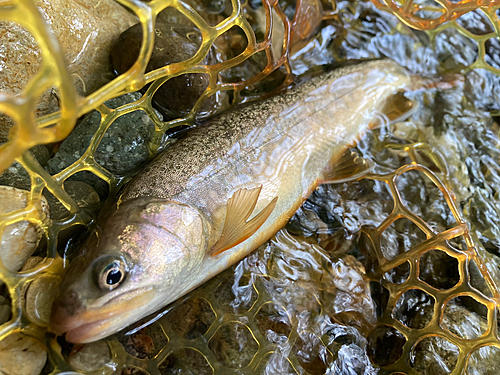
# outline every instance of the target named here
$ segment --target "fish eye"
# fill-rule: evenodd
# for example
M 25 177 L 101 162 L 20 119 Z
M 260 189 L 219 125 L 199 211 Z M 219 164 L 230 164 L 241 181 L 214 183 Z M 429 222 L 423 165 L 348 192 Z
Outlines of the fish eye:
M 126 272 L 125 264 L 119 260 L 113 260 L 113 261 L 104 266 L 100 275 L 99 276 L 99 285 L 101 289 L 108 290 L 112 290 L 118 287 L 122 283 L 125 278 Z

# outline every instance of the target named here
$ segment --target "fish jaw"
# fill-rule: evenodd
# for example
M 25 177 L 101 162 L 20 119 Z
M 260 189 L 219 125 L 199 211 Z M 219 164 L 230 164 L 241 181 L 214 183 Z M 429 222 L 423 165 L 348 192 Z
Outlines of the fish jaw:
M 53 307 L 50 322 L 50 327 L 52 331 L 58 335 L 66 333 L 66 341 L 74 343 L 83 343 L 92 342 L 108 336 L 124 328 L 134 321 L 148 314 L 150 310 L 153 311 L 157 308 L 153 302 L 157 292 L 152 288 L 141 288 L 130 292 L 106 303 L 98 309 L 94 309 L 81 306 L 77 308 L 69 307 L 62 303 L 56 303 Z

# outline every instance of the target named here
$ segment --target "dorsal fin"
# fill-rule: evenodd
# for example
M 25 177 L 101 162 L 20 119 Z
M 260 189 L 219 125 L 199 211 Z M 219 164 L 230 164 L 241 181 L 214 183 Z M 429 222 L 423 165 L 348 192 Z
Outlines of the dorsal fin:
M 276 197 L 263 209 L 257 215 L 247 222 L 255 207 L 262 187 L 251 189 L 238 189 L 228 201 L 226 207 L 226 215 L 224 224 L 220 238 L 214 245 L 211 250 L 212 255 L 217 255 L 235 246 L 244 241 L 254 234 L 267 219 L 274 209 L 278 198 Z

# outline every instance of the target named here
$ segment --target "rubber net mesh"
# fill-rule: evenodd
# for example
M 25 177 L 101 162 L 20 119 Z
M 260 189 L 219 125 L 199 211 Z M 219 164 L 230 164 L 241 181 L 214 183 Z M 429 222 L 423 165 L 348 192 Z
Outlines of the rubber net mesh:
M 30 175 L 31 188 L 26 207 L 0 215 L 0 234 L 9 225 L 25 220 L 39 224 L 44 233 L 47 252 L 45 260 L 27 272 L 12 272 L 0 261 L 0 278 L 9 290 L 12 307 L 11 319 L 0 326 L 0 340 L 17 331 L 38 338 L 48 347 L 51 362 L 44 370 L 57 372 L 71 369 L 61 353 L 57 342 L 40 322 L 34 323 L 26 316 L 23 294 L 29 284 L 41 278 L 57 279 L 63 270 L 61 258 L 58 254 L 58 233 L 73 226 L 90 224 L 94 218 L 81 209 L 65 190 L 64 182 L 80 171 L 89 171 L 107 183 L 111 192 L 115 191 L 125 179 L 112 173 L 95 162 L 94 153 L 112 123 L 120 117 L 137 110 L 143 110 L 154 122 L 155 134 L 149 146 L 151 156 L 160 148 L 167 131 L 175 126 L 192 124 L 204 100 L 221 91 L 231 92 L 234 104 L 270 95 L 293 82 L 289 60 L 290 42 L 294 36 L 300 38 L 300 23 L 304 21 L 299 0 L 295 7 L 295 15 L 286 14 L 281 3 L 262 0 L 266 18 L 265 34 L 259 41 L 243 11 L 248 4 L 231 0 L 232 11 L 229 17 L 216 25 L 211 25 L 195 10 L 183 2 L 172 0 L 135 1 L 116 0 L 135 14 L 142 25 L 143 39 L 138 59 L 130 69 L 86 97 L 81 97 L 73 86 L 64 59 L 55 39 L 32 0 L 0 0 L 0 20 L 17 23 L 29 31 L 36 40 L 43 57 L 40 70 L 19 94 L 0 94 L 0 110 L 15 122 L 7 141 L 0 146 L 0 173 L 17 161 Z M 410 144 L 399 147 L 409 154 L 413 162 L 388 175 L 371 175 L 367 178 L 386 182 L 394 199 L 394 210 L 378 227 L 364 230 L 365 243 L 377 261 L 372 268 L 365 271 L 367 279 L 377 284 L 387 294 L 385 310 L 380 316 L 377 329 L 396 330 L 403 336 L 398 359 L 380 366 L 389 373 L 415 373 L 410 360 L 415 347 L 423 340 L 434 337 L 446 339 L 460 350 L 453 374 L 464 373 L 471 354 L 481 347 L 489 345 L 500 348 L 497 325 L 499 292 L 480 257 L 447 183 L 445 173 L 438 177 L 416 157 L 416 150 L 425 149 L 425 144 Z M 464 71 L 481 68 L 496 74 L 500 72 L 485 61 L 485 43 L 500 34 L 500 21 L 496 14 L 498 3 L 486 1 L 372 1 L 379 9 L 392 13 L 408 26 L 425 32 L 431 39 L 445 28 L 452 28 L 478 44 L 478 57 Z M 265 289 L 256 284 L 257 299 L 249 310 L 240 314 L 238 319 L 230 315 L 212 322 L 209 329 L 196 339 L 187 339 L 171 328 L 165 328 L 164 347 L 159 356 L 140 361 L 127 353 L 117 340 L 109 342 L 117 367 L 134 366 L 156 375 L 169 352 L 182 348 L 200 361 L 197 365 L 210 373 L 215 369 L 222 371 L 224 364 L 210 348 L 211 339 L 220 334 L 228 324 L 240 324 L 257 344 L 253 358 L 240 371 L 252 373 L 272 351 L 256 325 L 256 314 L 266 304 Z M 154 24 L 156 16 L 167 7 L 173 7 L 190 20 L 201 31 L 202 41 L 197 53 L 189 59 L 145 73 L 145 69 L 154 44 Z M 398 176 L 417 169 L 430 179 L 441 191 L 456 221 L 455 226 L 439 233 L 404 205 L 395 182 Z M 74 163 L 53 176 L 46 172 L 28 150 L 36 145 L 60 142 L 71 132 L 78 118 L 92 110 L 97 110 L 101 115 L 101 122 L 86 152 Z M 185 73 L 204 73 L 210 76 L 208 87 L 186 117 L 163 122 L 152 108 L 152 99 L 156 90 L 169 79 Z M 471 298 L 486 309 L 487 327 L 480 337 L 467 339 L 442 327 L 443 316 L 447 303 L 454 298 Z M 385 259 L 380 247 L 381 237 L 390 225 L 400 218 L 410 219 L 425 235 L 425 240 L 392 259 Z M 440 251 L 457 260 L 459 278 L 456 284 L 446 289 L 431 285 L 422 279 L 420 269 L 421 258 L 430 251 Z M 433 299 L 433 313 L 431 321 L 423 327 L 407 327 L 391 313 L 405 293 L 425 293 Z M 247 46 L 240 54 L 218 64 L 204 65 L 204 59 L 215 40 L 237 24 L 247 38 Z M 220 72 L 236 66 L 258 53 L 266 53 L 267 64 L 262 71 L 246 80 L 234 83 L 224 83 L 217 79 Z M 456 21 L 460 16 L 474 10 L 485 16 L 495 29 L 490 33 L 475 35 Z M 60 111 L 41 117 L 33 116 L 39 98 L 47 89 L 57 89 Z M 64 219 L 54 220 L 44 214 L 42 194 L 45 188 L 70 212 Z M 102 104 L 107 100 L 128 92 L 135 92 L 149 84 L 144 95 L 134 103 L 111 109 Z M 284 78 L 268 92 L 242 95 L 245 89 L 264 80 L 278 69 Z M 277 57 L 272 50 L 272 14 L 276 15 L 284 25 L 283 53 Z M 382 276 L 399 267 L 407 267 L 407 280 L 401 284 L 390 283 Z M 209 315 L 223 316 L 223 310 L 200 289 L 191 298 L 202 298 L 208 305 Z M 471 283 L 471 263 L 480 272 L 486 283 L 481 294 Z M 324 3 L 323 19 L 335 17 L 336 3 Z M 293 353 L 288 356 L 289 365 L 298 372 L 301 365 Z M 446 170 L 445 162 L 427 150 L 428 156 Z M 293 333 L 288 339 L 292 346 L 299 337 Z M 112 373 L 112 368 L 101 371 Z M 459 248 L 455 243 L 465 244 Z

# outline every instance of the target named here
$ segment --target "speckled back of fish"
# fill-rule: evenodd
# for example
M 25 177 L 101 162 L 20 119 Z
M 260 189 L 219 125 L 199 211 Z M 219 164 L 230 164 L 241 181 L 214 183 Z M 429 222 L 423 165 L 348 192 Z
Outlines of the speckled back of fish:
M 319 76 L 282 94 L 271 98 L 219 116 L 194 129 L 147 165 L 130 183 L 121 198 L 123 202 L 140 196 L 150 196 L 169 198 L 192 186 L 194 181 L 214 174 L 217 169 L 224 168 L 228 159 L 242 152 L 248 153 L 249 148 L 261 148 L 264 143 L 278 140 L 285 135 L 291 137 L 290 128 L 300 125 L 315 131 L 321 122 L 321 128 L 336 129 L 333 139 L 323 139 L 334 144 L 342 139 L 340 138 L 345 130 L 352 127 L 352 121 L 358 106 L 368 99 L 373 104 L 378 104 L 389 94 L 408 85 L 410 80 L 405 70 L 390 60 L 382 60 L 363 63 L 344 67 Z M 379 85 L 380 97 L 376 99 L 376 92 L 367 99 L 365 91 L 370 85 L 374 87 Z
M 325 172 L 332 163 L 369 128 L 370 121 L 388 98 L 402 89 L 411 89 L 417 80 L 392 61 L 376 61 L 343 68 L 320 76 L 281 95 L 220 116 L 191 131 L 155 159 L 133 179 L 121 197 L 118 210 L 100 224 L 71 265 L 53 309 L 52 326 L 57 333 L 67 332 L 67 340 L 75 342 L 93 341 L 106 336 L 161 308 L 225 269 L 265 242 L 284 225 L 325 176 Z

